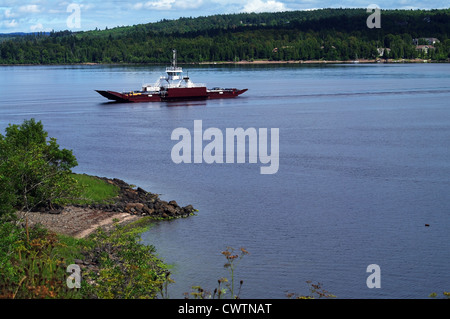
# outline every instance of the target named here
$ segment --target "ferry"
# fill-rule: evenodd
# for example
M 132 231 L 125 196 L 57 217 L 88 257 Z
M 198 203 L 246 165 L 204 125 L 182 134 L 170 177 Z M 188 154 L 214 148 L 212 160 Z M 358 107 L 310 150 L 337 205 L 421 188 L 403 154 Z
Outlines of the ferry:
M 177 52 L 173 49 L 173 56 L 172 65 L 166 68 L 166 75 L 159 78 L 155 84 L 144 84 L 140 90 L 125 92 L 120 92 L 105 90 L 94 90 L 107 99 L 119 102 L 152 102 L 190 100 L 217 99 L 230 98 L 234 98 L 246 92 L 249 89 L 224 88 L 216 87 L 208 89 L 205 84 L 195 83 L 190 80 L 189 76 L 182 76 L 183 71 L 181 67 L 177 66 Z

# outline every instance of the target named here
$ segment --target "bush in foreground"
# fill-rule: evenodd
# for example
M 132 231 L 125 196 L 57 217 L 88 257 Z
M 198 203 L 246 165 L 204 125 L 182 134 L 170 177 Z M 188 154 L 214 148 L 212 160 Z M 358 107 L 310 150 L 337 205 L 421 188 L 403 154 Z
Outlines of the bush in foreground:
M 54 138 L 48 139 L 48 133 L 44 131 L 42 123 L 33 119 L 24 121 L 22 125 L 8 125 L 5 136 L 0 134 L 0 215 L 7 215 L 15 210 L 30 211 L 35 210 L 42 206 L 47 207 L 62 203 L 69 198 L 77 197 L 78 189 L 76 181 L 71 174 L 71 169 L 77 165 L 77 161 L 71 150 L 61 149 Z
M 58 235 L 41 227 L 28 228 L 12 221 L 8 222 L 2 221 L 0 225 L 0 298 L 15 299 L 129 299 L 145 298 L 154 299 L 164 295 L 164 289 L 170 281 L 169 274 L 166 266 L 154 255 L 154 247 L 140 243 L 140 233 L 143 228 L 135 225 L 123 226 L 116 225 L 114 230 L 108 232 L 98 229 L 96 233 L 85 239 L 79 239 Z M 70 274 L 67 270 L 68 265 L 78 264 L 81 270 L 81 288 L 70 288 L 67 283 Z

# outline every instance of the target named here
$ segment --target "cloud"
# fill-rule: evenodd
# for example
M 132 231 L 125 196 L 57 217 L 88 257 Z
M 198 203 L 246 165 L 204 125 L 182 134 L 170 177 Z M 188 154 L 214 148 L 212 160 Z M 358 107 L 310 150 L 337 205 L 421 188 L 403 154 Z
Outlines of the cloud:
M 37 13 L 41 12 L 41 11 L 38 5 L 34 4 L 29 4 L 31 5 L 24 5 L 19 7 L 19 12 L 26 13 Z
M 264 12 L 273 12 L 286 11 L 288 10 L 285 5 L 284 3 L 274 0 L 265 0 L 267 1 L 259 0 L 250 0 L 244 5 L 243 12 L 249 12 L 247 13 L 253 12 L 257 13 Z
M 4 13 L 4 16 L 7 18 L 12 18 L 16 17 L 16 14 L 12 13 L 11 10 L 12 9 L 6 9 Z
M 86 11 L 91 10 L 97 7 L 96 6 L 96 5 L 92 3 L 86 4 L 81 3 L 80 6 L 83 11 Z
M 32 31 L 36 31 L 43 30 L 44 28 L 42 24 L 43 23 L 38 23 L 34 25 L 32 25 L 30 26 L 30 30 Z
M 143 6 L 148 9 L 161 10 L 171 10 L 175 2 L 175 0 L 161 0 L 159 1 L 150 1 L 146 2 Z
M 14 19 L 10 21 L 4 21 L 3 24 L 6 28 L 13 28 L 17 26 L 18 26 L 18 24 L 16 20 Z
M 183 9 L 193 9 L 198 8 L 203 5 L 203 0 L 196 0 L 194 1 L 178 1 L 176 4 L 176 8 Z
M 131 6 L 131 8 L 135 10 L 139 10 L 143 8 L 144 4 L 142 2 L 138 2 L 140 3 L 137 3 Z
M 150 10 L 167 10 L 188 9 L 192 9 L 199 8 L 203 4 L 203 0 L 188 1 L 182 0 L 160 0 L 156 1 L 138 2 L 130 7 L 135 10 L 147 9 Z

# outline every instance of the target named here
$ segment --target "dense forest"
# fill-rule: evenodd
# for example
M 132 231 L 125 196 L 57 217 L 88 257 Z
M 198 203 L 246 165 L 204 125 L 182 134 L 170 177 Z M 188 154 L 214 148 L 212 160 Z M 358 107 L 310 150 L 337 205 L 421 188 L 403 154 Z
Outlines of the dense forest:
M 0 64 L 58 64 L 81 63 L 169 63 L 173 48 L 177 49 L 179 62 L 184 63 L 254 60 L 284 61 L 291 60 L 329 60 L 382 59 L 408 59 L 421 58 L 439 61 L 450 61 L 450 9 L 428 10 L 381 10 L 381 28 L 369 28 L 366 22 L 371 13 L 363 9 L 321 9 L 309 11 L 291 11 L 275 13 L 243 13 L 171 20 L 162 20 L 158 22 L 110 29 L 80 32 L 62 31 L 47 33 L 24 34 L 5 38 L 0 41 Z

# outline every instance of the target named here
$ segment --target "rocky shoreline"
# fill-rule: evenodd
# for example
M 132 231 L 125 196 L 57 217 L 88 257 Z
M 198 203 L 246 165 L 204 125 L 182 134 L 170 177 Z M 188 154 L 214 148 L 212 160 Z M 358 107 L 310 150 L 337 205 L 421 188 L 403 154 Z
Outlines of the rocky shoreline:
M 74 206 L 79 207 L 97 209 L 107 212 L 126 213 L 139 216 L 150 216 L 162 219 L 187 217 L 193 214 L 196 210 L 190 205 L 183 207 L 179 206 L 175 200 L 172 200 L 168 202 L 160 199 L 158 194 L 151 193 L 139 187 L 136 189 L 122 180 L 116 178 L 112 179 L 101 177 L 96 177 L 119 188 L 119 195 L 115 203 L 107 204 L 75 205 Z
M 18 212 L 17 216 L 22 219 L 30 226 L 36 224 L 40 224 L 54 232 L 79 238 L 86 237 L 100 227 L 108 230 L 116 222 L 123 224 L 132 222 L 142 218 L 147 217 L 159 220 L 164 219 L 184 218 L 195 214 L 196 211 L 191 204 L 184 207 L 179 206 L 174 199 L 168 202 L 160 199 L 158 194 L 148 192 L 140 187 L 136 188 L 120 179 L 113 179 L 102 177 L 96 177 L 119 188 L 119 194 L 115 200 L 110 203 L 89 204 L 77 205 L 68 205 L 63 207 L 49 208 L 44 208 L 37 212 Z

